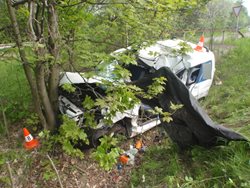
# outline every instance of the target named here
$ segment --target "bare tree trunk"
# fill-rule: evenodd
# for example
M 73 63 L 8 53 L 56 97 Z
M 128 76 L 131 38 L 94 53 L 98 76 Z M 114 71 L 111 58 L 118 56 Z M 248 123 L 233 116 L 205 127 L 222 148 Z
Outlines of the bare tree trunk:
M 7 5 L 10 17 L 15 35 L 16 39 L 16 43 L 19 50 L 20 57 L 22 62 L 24 71 L 30 87 L 34 104 L 35 110 L 39 117 L 41 123 L 46 130 L 48 127 L 47 122 L 43 114 L 41 107 L 41 102 L 40 102 L 35 81 L 33 74 L 33 71 L 29 64 L 29 63 L 26 57 L 25 51 L 23 46 L 21 37 L 18 25 L 16 18 L 15 11 L 12 7 L 11 4 L 11 0 L 6 0 Z
M 49 36 L 49 40 L 48 47 L 49 51 L 54 57 L 54 63 L 52 63 L 52 67 L 50 68 L 51 72 L 50 71 L 49 86 L 49 97 L 53 107 L 53 109 L 56 115 L 57 115 L 58 111 L 58 87 L 59 81 L 60 67 L 57 61 L 59 58 L 60 35 L 58 25 L 58 21 L 57 14 L 55 8 L 55 2 L 54 0 L 50 0 L 48 4 L 48 24 L 49 30 L 48 28 Z
M 44 62 L 38 62 L 36 68 L 36 79 L 38 91 L 40 96 L 40 100 L 42 101 L 44 109 L 45 116 L 49 126 L 48 128 L 51 130 L 53 130 L 54 129 L 56 124 L 56 120 L 54 112 L 51 104 L 49 98 L 47 90 L 45 83 L 45 75 L 44 77 L 45 71 L 45 67 Z

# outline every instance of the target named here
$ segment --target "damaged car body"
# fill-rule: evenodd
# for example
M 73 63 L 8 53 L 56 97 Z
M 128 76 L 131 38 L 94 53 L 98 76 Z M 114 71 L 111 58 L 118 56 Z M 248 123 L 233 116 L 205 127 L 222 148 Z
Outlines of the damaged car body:
M 126 68 L 132 73 L 131 82 L 134 83 L 143 89 L 143 84 L 146 84 L 140 80 L 152 79 L 152 75 L 158 76 L 158 72 L 165 68 L 168 70 L 163 76 L 168 77 L 167 73 L 177 78 L 175 79 L 169 79 L 167 82 L 167 87 L 170 85 L 175 88 L 175 84 L 183 85 L 182 89 L 178 92 L 182 92 L 186 93 L 186 100 L 189 100 L 190 96 L 199 99 L 206 96 L 212 84 L 215 70 L 215 61 L 213 53 L 204 47 L 201 51 L 195 51 L 195 50 L 184 55 L 177 55 L 170 52 L 178 50 L 181 48 L 180 42 L 184 42 L 176 39 L 172 40 L 159 41 L 154 44 L 139 51 L 137 58 L 137 65 L 130 65 Z M 112 119 L 113 126 L 106 126 L 103 120 L 105 113 L 104 109 L 97 110 L 95 114 L 95 119 L 98 125 L 94 128 L 86 128 L 90 141 L 93 146 L 97 146 L 99 138 L 107 134 L 114 133 L 121 133 L 129 137 L 133 137 L 146 131 L 160 124 L 164 124 L 159 116 L 152 113 L 152 108 L 157 104 L 165 110 L 170 109 L 165 105 L 170 105 L 156 101 L 149 101 L 141 99 L 142 100 L 142 104 L 135 104 L 133 109 L 126 110 L 124 113 L 117 112 Z M 61 113 L 66 115 L 78 123 L 78 125 L 84 128 L 86 127 L 84 115 L 86 111 L 83 107 L 82 103 L 87 95 L 94 99 L 98 98 L 97 93 L 105 96 L 105 89 L 102 85 L 102 81 L 111 78 L 108 76 L 104 76 L 87 78 L 78 73 L 72 72 L 64 72 L 60 80 L 59 91 L 59 109 Z M 76 92 L 70 93 L 62 89 L 63 84 L 71 84 L 76 88 Z M 165 126 L 166 129 L 173 141 L 174 141 L 181 145 L 185 145 L 181 142 L 179 136 L 171 136 L 171 131 L 169 131 L 169 126 Z M 191 141 L 187 141 L 186 145 L 199 144 L 202 145 L 210 145 L 207 143 L 195 142 L 192 137 Z M 186 102 L 178 99 L 173 101 L 179 104 L 185 103 Z M 175 98 L 177 97 L 175 96 L 168 97 L 166 94 L 166 100 Z M 196 45 L 191 43 L 187 43 L 194 49 Z M 219 136 L 225 137 L 224 134 L 216 134 Z M 118 53 L 120 53 L 125 50 L 121 49 Z M 190 130 L 183 129 L 184 133 L 186 130 L 190 132 Z M 175 83 L 168 83 L 172 80 Z M 169 92 L 169 88 L 164 93 Z M 189 136 L 193 134 L 192 130 Z M 150 80 L 146 85 L 151 82 Z M 177 92 L 171 92 L 175 94 Z M 188 104 L 192 106 L 194 104 Z M 206 125 L 204 125 L 210 127 L 212 126 Z

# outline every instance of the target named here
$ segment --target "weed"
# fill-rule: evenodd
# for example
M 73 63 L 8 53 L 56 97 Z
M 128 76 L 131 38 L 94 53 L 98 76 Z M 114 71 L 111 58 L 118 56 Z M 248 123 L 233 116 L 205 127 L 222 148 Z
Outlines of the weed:
M 45 130 L 39 133 L 40 138 L 41 137 L 43 144 L 42 149 L 41 147 L 42 152 L 48 152 L 53 151 L 53 148 L 58 145 L 61 146 L 62 149 L 66 154 L 77 157 L 82 158 L 84 157 L 84 154 L 79 148 L 75 147 L 77 144 L 81 143 L 85 144 L 89 144 L 89 141 L 86 134 L 83 129 L 82 129 L 77 125 L 75 121 L 66 116 L 63 116 L 63 124 L 60 126 L 58 134 L 51 135 L 51 133 L 50 132 Z
M 95 152 L 92 154 L 93 158 L 99 162 L 100 166 L 106 170 L 110 170 L 117 161 L 117 159 L 122 151 L 121 149 L 116 147 L 117 143 L 118 143 L 117 139 L 110 136 L 105 136 L 102 138 L 100 138 L 100 144 L 97 148 Z

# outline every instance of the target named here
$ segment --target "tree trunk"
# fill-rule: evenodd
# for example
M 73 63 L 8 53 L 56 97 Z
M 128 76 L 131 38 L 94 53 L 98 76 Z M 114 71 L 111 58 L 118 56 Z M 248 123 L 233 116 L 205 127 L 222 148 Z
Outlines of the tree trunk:
M 214 40 L 214 28 L 212 27 L 210 31 L 210 42 L 209 46 L 210 50 L 213 50 Z
M 48 128 L 51 130 L 53 130 L 55 128 L 56 124 L 56 118 L 50 101 L 49 98 L 47 90 L 45 83 L 44 75 L 45 73 L 45 67 L 44 63 L 46 62 L 38 62 L 36 68 L 36 78 L 37 86 L 40 98 L 42 102 L 44 108 L 44 112 L 49 126 Z
M 49 80 L 49 97 L 53 107 L 53 109 L 56 115 L 58 114 L 58 87 L 59 81 L 60 67 L 58 63 L 59 55 L 60 35 L 58 25 L 58 21 L 57 14 L 55 8 L 55 2 L 54 0 L 50 0 L 48 4 L 48 24 L 49 30 L 48 28 L 49 36 L 48 46 L 49 52 L 53 55 L 54 59 L 54 63 L 53 61 L 50 70 L 51 70 Z
M 23 46 L 21 37 L 18 24 L 16 18 L 15 11 L 12 7 L 11 4 L 11 0 L 6 0 L 7 5 L 14 32 L 16 38 L 15 41 L 19 50 L 19 54 L 22 62 L 24 71 L 30 87 L 33 100 L 36 113 L 38 114 L 40 121 L 44 128 L 45 129 L 49 128 L 48 127 L 47 122 L 43 114 L 41 107 L 41 102 L 40 102 L 38 93 L 35 81 L 33 74 L 33 71 L 29 64 L 29 63 L 26 57 L 25 51 Z

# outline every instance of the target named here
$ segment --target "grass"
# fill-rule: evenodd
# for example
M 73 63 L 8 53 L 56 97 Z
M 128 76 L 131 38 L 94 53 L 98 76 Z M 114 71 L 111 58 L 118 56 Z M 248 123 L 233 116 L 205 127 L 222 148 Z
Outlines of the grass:
M 219 146 L 209 149 L 202 148 L 197 146 L 185 151 L 180 151 L 176 145 L 166 139 L 164 144 L 157 146 L 152 146 L 145 154 L 143 160 L 142 165 L 133 171 L 131 178 L 131 186 L 136 187 L 182 187 L 205 188 L 210 187 L 219 188 L 223 187 L 227 188 L 234 187 L 250 187 L 250 144 L 245 142 L 231 142 L 227 145 L 223 146 Z M 224 126 L 229 127 L 242 134 L 250 140 L 250 89 L 249 91 L 250 79 L 249 73 L 250 67 L 249 63 L 250 55 L 249 51 L 250 47 L 250 39 L 245 39 L 234 42 L 236 47 L 226 55 L 221 58 L 216 67 L 217 70 L 216 77 L 220 79 L 223 84 L 219 86 L 214 85 L 211 89 L 208 97 L 202 103 L 209 113 L 212 118 L 219 123 L 224 124 Z
M 249 75 L 250 65 L 249 61 L 250 57 L 249 48 L 250 50 L 250 42 L 249 38 L 244 40 L 240 40 L 235 42 L 236 48 L 225 55 L 217 65 L 217 73 L 216 77 L 222 81 L 222 86 L 213 86 L 210 91 L 208 96 L 204 102 L 203 100 L 203 105 L 208 111 L 212 118 L 218 122 L 223 124 L 228 127 L 236 129 L 247 137 L 250 138 L 250 98 L 250 91 L 248 87 L 250 86 L 250 77 Z
M 4 124 L 3 123 L 2 119 L 2 115 L 1 117 L 3 110 L 6 114 L 7 118 L 9 122 L 15 122 L 27 116 L 29 113 L 28 111 L 30 103 L 30 94 L 28 84 L 26 80 L 22 66 L 20 62 L 14 58 L 12 57 L 7 57 L 5 58 L 0 58 L 0 115 L 0 125 Z M 0 126 L 0 128 L 2 127 L 4 126 Z M 1 134 L 1 129 L 0 132 Z

